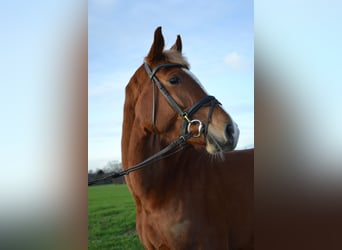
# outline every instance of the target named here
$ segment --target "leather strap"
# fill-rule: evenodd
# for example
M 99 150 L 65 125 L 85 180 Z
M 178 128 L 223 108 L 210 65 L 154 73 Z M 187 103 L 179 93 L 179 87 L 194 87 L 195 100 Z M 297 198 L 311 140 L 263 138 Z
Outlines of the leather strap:
M 171 63 L 162 64 L 157 66 L 152 70 L 150 68 L 148 64 L 144 61 L 144 66 L 146 71 L 148 75 L 152 81 L 159 89 L 169 103 L 183 119 L 181 127 L 181 135 L 185 135 L 187 132 L 187 126 L 193 114 L 197 112 L 201 107 L 209 103 L 211 108 L 210 108 L 205 126 L 203 127 L 204 131 L 204 135 L 206 136 L 213 109 L 217 104 L 222 104 L 213 96 L 206 96 L 201 99 L 194 104 L 187 112 L 182 110 L 177 103 L 168 92 L 162 84 L 155 75 L 159 69 L 166 67 L 185 67 L 184 65 Z M 154 97 L 153 98 L 152 122 L 153 131 L 156 131 L 155 124 L 155 105 L 156 105 Z
M 210 106 L 206 122 L 203 128 L 205 130 L 203 131 L 205 136 L 207 135 L 208 127 L 211 120 L 211 116 L 213 111 L 213 109 L 217 104 L 221 105 L 221 103 L 213 96 L 205 96 L 194 104 L 187 112 L 188 117 L 191 119 L 193 114 L 197 112 L 201 107 L 206 106 L 207 106 L 208 103 Z M 188 124 L 186 120 L 183 120 L 181 130 L 182 131 L 181 134 L 186 134 L 187 130 L 187 124 Z
M 155 161 L 162 159 L 162 156 L 167 153 L 176 148 L 184 145 L 188 139 L 192 137 L 192 133 L 188 133 L 188 134 L 180 136 L 179 138 L 160 151 L 154 154 L 146 159 L 142 162 L 127 169 L 110 175 L 102 178 L 87 182 L 89 187 L 97 182 L 110 178 L 117 178 L 122 176 L 127 175 L 131 172 L 138 170 L 147 166 Z
M 181 109 L 177 103 L 168 92 L 166 89 L 160 82 L 156 77 L 155 75 L 159 69 L 163 68 L 164 67 L 185 67 L 184 65 L 178 64 L 172 64 L 170 63 L 166 64 L 162 64 L 153 69 L 153 72 L 150 68 L 146 62 L 144 62 L 144 66 L 146 71 L 148 75 L 151 79 L 155 85 L 156 85 L 172 107 L 177 111 L 177 113 L 183 117 L 187 114 Z

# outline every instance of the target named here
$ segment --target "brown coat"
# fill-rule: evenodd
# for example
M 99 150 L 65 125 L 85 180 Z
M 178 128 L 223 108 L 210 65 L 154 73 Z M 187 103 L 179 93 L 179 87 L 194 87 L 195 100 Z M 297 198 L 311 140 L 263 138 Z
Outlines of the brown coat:
M 204 249 L 212 250 L 235 249 L 253 249 L 253 171 L 254 149 L 233 151 L 234 146 L 228 147 L 228 138 L 227 125 L 233 123 L 232 119 L 220 106 L 214 108 L 209 126 L 208 138 L 203 137 L 189 139 L 190 146 L 177 153 L 171 155 L 145 168 L 129 174 L 126 178 L 127 183 L 136 203 L 136 224 L 139 237 L 146 249 L 171 249 L 175 250 Z M 122 143 L 122 153 L 123 169 L 127 169 L 159 151 L 179 136 L 179 130 L 182 119 L 168 104 L 160 93 L 157 94 L 156 121 L 156 131 L 152 129 L 151 115 L 153 94 L 151 82 L 142 65 L 132 77 L 126 89 Z M 159 71 L 158 77 L 181 107 L 187 108 L 206 94 L 196 81 L 190 77 L 180 68 Z M 146 60 L 152 68 L 161 63 L 173 62 L 187 64 L 181 54 L 182 45 L 179 35 L 174 46 L 168 51 L 164 51 L 164 41 L 159 27 L 155 33 L 155 39 Z M 194 115 L 196 119 L 205 120 L 209 109 L 204 106 Z M 167 79 L 176 75 L 180 78 L 181 83 L 178 87 L 168 84 Z M 219 151 L 232 151 L 224 153 Z M 213 155 L 208 153 L 218 153 Z

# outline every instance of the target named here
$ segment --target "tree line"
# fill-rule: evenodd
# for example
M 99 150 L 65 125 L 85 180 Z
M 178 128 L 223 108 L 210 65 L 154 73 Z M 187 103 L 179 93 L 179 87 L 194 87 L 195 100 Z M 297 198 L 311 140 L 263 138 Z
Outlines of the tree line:
M 121 166 L 122 166 L 121 162 L 113 160 L 114 161 L 108 161 L 102 168 L 98 168 L 94 171 L 93 169 L 88 170 L 88 182 L 103 178 L 107 176 L 109 176 L 113 173 L 121 171 Z M 97 182 L 95 185 L 109 184 L 121 184 L 125 183 L 125 181 L 124 177 L 119 177 L 114 179 L 110 178 L 107 178 L 103 180 Z

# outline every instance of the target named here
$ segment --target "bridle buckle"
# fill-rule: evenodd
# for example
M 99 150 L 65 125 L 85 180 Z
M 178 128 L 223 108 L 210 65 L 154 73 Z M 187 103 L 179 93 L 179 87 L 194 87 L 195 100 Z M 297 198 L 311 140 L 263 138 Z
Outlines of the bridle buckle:
M 182 115 L 183 119 L 184 119 L 189 123 L 191 123 L 191 121 L 189 117 L 188 118 L 188 113 L 186 112 L 185 111 Z

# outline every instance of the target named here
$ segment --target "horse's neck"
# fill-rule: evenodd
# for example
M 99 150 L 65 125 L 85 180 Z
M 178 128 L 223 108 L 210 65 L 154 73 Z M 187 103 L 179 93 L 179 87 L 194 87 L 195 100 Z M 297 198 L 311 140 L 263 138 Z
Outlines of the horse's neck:
M 131 189 L 135 189 L 134 191 L 138 192 L 142 195 L 150 195 L 152 194 L 157 195 L 164 194 L 177 188 L 175 184 L 176 183 L 180 184 L 181 180 L 188 174 L 189 168 L 188 155 L 192 149 L 184 149 L 165 158 L 161 157 L 161 159 L 154 163 L 148 165 L 142 169 L 130 174 L 128 178 Z M 123 167 L 128 168 L 141 162 L 152 155 L 158 152 L 163 148 L 167 146 L 169 142 L 158 135 L 138 133 L 141 138 L 131 138 L 131 143 L 129 143 L 129 148 L 126 152 L 128 153 L 127 157 L 128 161 L 127 160 L 128 165 Z
M 166 139 L 159 135 L 148 133 L 141 132 L 133 135 L 129 144 L 127 152 L 128 165 L 124 167 L 128 168 L 141 162 L 145 160 L 155 154 L 159 152 L 171 143 L 170 141 Z M 159 176 L 163 176 L 165 171 L 167 174 L 169 170 L 162 167 L 166 164 L 168 165 L 178 159 L 176 153 L 174 158 L 173 156 L 165 157 L 169 154 L 172 154 L 173 150 L 172 150 L 159 158 L 155 163 L 148 164 L 142 171 L 138 171 L 139 173 L 142 172 L 141 176 L 149 176 L 151 179 L 157 172 Z

